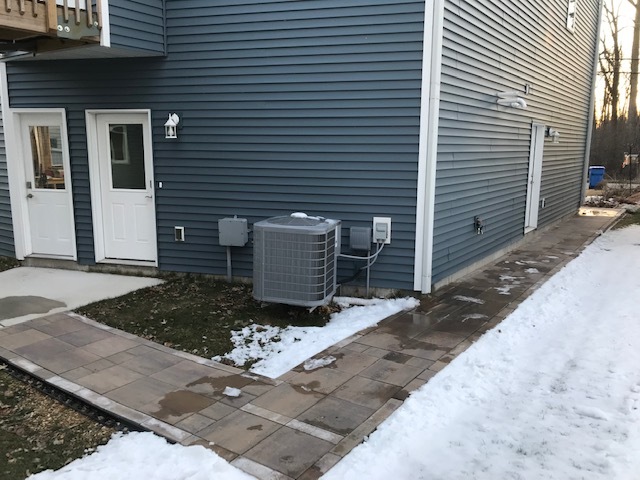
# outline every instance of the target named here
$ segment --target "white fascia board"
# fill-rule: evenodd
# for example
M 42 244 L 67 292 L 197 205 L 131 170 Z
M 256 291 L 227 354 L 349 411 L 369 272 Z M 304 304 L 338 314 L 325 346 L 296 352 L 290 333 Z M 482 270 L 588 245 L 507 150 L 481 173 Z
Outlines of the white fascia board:
M 2 111 L 7 169 L 9 186 L 15 256 L 22 261 L 29 252 L 30 248 L 27 244 L 29 237 L 26 231 L 27 226 L 23 220 L 26 216 L 26 191 L 24 175 L 18 148 L 18 138 L 16 134 L 15 121 L 9 100 L 6 62 L 0 62 L 0 99 Z
M 423 45 L 423 57 L 418 166 L 416 233 L 414 276 L 414 289 L 426 293 L 431 292 L 432 274 L 435 197 L 435 187 L 437 156 L 441 73 L 443 40 L 444 0 L 426 0 Z
M 109 0 L 101 0 L 101 17 L 102 27 L 100 35 L 100 45 L 104 47 L 110 47 L 110 29 L 109 6 Z

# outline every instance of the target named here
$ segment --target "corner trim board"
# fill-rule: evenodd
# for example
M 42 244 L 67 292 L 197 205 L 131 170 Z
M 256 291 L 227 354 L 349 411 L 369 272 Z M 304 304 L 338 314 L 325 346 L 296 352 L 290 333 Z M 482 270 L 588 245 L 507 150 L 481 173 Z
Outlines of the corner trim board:
M 443 41 L 444 7 L 445 0 L 425 0 L 425 17 L 423 43 L 423 56 L 418 163 L 418 171 L 415 256 L 414 275 L 414 289 L 426 293 L 431 293 L 435 199 L 435 187 L 437 156 L 441 73 Z

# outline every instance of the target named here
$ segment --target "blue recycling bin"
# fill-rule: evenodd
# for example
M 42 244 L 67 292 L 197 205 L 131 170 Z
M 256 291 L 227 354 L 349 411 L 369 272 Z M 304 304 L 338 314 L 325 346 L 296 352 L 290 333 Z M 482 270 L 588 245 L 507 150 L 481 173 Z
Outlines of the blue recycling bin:
M 589 188 L 595 188 L 603 180 L 605 172 L 605 166 L 589 166 Z

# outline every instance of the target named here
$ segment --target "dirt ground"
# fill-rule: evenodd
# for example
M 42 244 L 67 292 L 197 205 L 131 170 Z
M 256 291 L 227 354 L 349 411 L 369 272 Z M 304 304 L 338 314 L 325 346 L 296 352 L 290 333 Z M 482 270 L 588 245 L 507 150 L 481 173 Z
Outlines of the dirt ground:
M 34 473 L 49 469 L 58 469 L 75 459 L 93 451 L 97 446 L 106 443 L 114 431 L 69 408 L 8 374 L 3 365 L 0 365 L 0 460 L 0 477 L 4 480 L 21 480 Z
M 164 345 L 208 358 L 226 353 L 233 348 L 230 339 L 232 330 L 238 330 L 252 323 L 285 327 L 289 325 L 306 326 L 323 326 L 337 307 L 320 307 L 311 312 L 305 308 L 257 302 L 252 297 L 252 286 L 244 283 L 230 283 L 200 275 L 166 276 L 166 282 L 160 285 L 139 290 L 117 298 L 102 301 L 79 308 L 77 312 L 92 319 Z

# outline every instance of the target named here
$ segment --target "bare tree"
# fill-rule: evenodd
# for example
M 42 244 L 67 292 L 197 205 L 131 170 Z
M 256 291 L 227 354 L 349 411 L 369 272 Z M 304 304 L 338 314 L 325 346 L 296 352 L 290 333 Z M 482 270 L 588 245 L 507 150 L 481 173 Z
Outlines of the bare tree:
M 617 10 L 612 0 L 603 4 L 604 12 L 609 28 L 608 34 L 603 34 L 601 41 L 602 48 L 599 59 L 600 73 L 605 83 L 601 116 L 601 121 L 605 122 L 609 120 L 613 123 L 613 128 L 617 125 L 618 119 L 620 95 L 620 74 L 622 58 L 622 51 L 619 41 L 619 6 Z
M 640 52 L 640 1 L 628 0 L 635 10 L 633 37 L 631 53 L 631 59 L 629 101 L 629 106 L 628 113 L 632 124 L 635 124 L 638 115 L 637 108 L 638 82 L 638 72 Z

